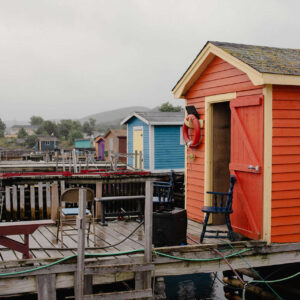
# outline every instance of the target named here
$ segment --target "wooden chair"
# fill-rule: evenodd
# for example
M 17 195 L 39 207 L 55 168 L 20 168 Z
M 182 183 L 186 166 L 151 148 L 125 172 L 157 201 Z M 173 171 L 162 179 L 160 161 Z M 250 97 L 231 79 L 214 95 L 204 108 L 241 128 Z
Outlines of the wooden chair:
M 76 226 L 76 218 L 79 212 L 78 206 L 79 198 L 79 192 L 80 188 L 70 188 L 65 190 L 62 194 L 60 198 L 59 217 L 58 221 L 57 230 L 56 242 L 58 242 L 59 232 L 61 233 L 61 247 L 63 247 L 63 241 L 64 235 L 66 236 L 77 235 L 77 233 L 69 234 L 66 232 L 76 230 L 76 228 L 69 226 Z M 89 246 L 89 239 L 91 223 L 93 227 L 94 241 L 94 245 L 96 242 L 95 228 L 94 215 L 94 198 L 95 198 L 93 190 L 89 188 L 85 188 L 87 192 L 86 195 L 86 201 L 87 205 L 86 214 L 86 224 L 88 224 L 87 233 L 87 240 Z
M 154 194 L 153 198 L 154 210 L 172 210 L 173 198 L 174 180 L 175 174 L 173 170 L 172 170 L 170 175 L 170 179 L 169 182 L 157 181 L 153 183 Z
M 230 177 L 230 187 L 228 193 L 212 192 L 207 192 L 207 194 L 213 195 L 213 202 L 214 200 L 213 206 L 203 206 L 202 211 L 206 214 L 204 220 L 202 232 L 200 238 L 200 243 L 202 243 L 206 232 L 215 233 L 214 235 L 205 236 L 208 238 L 228 238 L 232 241 L 233 240 L 231 223 L 230 220 L 230 215 L 233 211 L 232 210 L 233 188 L 236 181 L 236 177 L 232 174 Z M 210 214 L 224 214 L 225 216 L 226 224 L 228 228 L 228 231 L 212 230 L 206 230 L 206 229 Z M 221 233 L 227 233 L 227 235 L 218 235 Z M 226 201 L 223 200 L 226 196 Z

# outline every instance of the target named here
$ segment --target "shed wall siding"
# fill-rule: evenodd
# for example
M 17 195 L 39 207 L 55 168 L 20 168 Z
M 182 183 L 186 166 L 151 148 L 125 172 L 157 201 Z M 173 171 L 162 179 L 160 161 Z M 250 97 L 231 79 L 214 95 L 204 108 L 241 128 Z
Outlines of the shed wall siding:
M 90 140 L 85 140 L 83 141 L 75 141 L 75 148 L 90 148 L 92 147 L 91 144 Z
M 200 115 L 201 119 L 204 119 L 205 111 L 205 97 L 215 95 L 234 92 L 237 92 L 237 97 L 262 94 L 262 86 L 254 86 L 249 79 L 247 75 L 223 60 L 217 57 L 215 57 L 188 92 L 186 95 L 187 105 L 194 105 Z M 202 143 L 197 149 L 187 149 L 187 158 L 192 154 L 196 155 L 196 159 L 192 163 L 187 159 L 186 175 L 187 180 L 186 187 L 186 205 L 188 217 L 196 221 L 203 222 L 203 214 L 201 209 L 204 205 L 204 153 L 205 135 Z M 203 128 L 203 136 L 205 130 Z
M 300 242 L 300 128 L 300 87 L 294 86 L 273 86 L 273 117 L 272 160 L 272 213 L 271 242 Z
M 142 126 L 143 128 L 143 147 L 144 169 L 149 170 L 150 167 L 149 162 L 149 126 L 136 117 L 133 117 L 128 123 L 128 151 L 129 153 L 133 153 L 133 128 L 138 126 Z M 128 164 L 133 167 L 133 158 L 128 158 Z
M 155 148 L 154 168 L 155 170 L 162 169 L 177 169 L 184 168 L 184 145 L 180 145 L 180 126 L 154 126 L 154 150 Z

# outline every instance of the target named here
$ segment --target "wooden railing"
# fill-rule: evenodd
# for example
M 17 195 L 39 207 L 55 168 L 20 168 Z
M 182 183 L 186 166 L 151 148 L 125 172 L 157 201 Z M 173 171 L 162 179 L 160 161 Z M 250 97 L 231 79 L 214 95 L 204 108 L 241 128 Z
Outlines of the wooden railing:
M 59 195 L 67 188 L 77 186 L 73 184 L 66 184 L 64 180 L 51 182 L 39 182 L 36 184 L 30 184 L 5 186 L 2 192 L 3 203 L 0 202 L 2 214 L 2 217 L 0 221 L 33 220 L 48 219 L 56 219 L 57 208 L 59 204 Z M 103 183 L 101 181 L 91 184 L 80 184 L 80 186 L 93 188 L 96 197 L 124 196 L 145 194 L 144 182 L 123 182 Z M 116 214 L 121 208 L 126 211 L 136 210 L 136 200 L 127 201 L 117 204 L 114 201 L 107 206 L 107 210 Z M 100 208 L 98 207 L 97 213 L 100 218 Z
M 57 210 L 60 196 L 65 189 L 71 187 L 87 187 L 93 189 L 96 198 L 107 197 L 111 197 L 145 195 L 145 182 L 146 178 L 135 177 L 131 178 L 124 178 L 120 179 L 114 178 L 99 179 L 95 180 L 84 179 L 84 181 L 73 179 L 47 179 L 37 181 L 24 178 L 8 179 L 2 181 L 2 186 L 0 190 L 0 221 L 20 221 L 27 220 L 56 219 Z M 106 204 L 105 208 L 108 215 L 118 216 L 119 211 L 121 216 L 126 212 L 132 212 L 140 210 L 140 203 L 135 199 L 130 200 L 126 200 L 112 201 Z M 176 207 L 184 207 L 183 175 L 176 175 L 175 179 L 174 198 Z M 101 217 L 101 206 L 98 202 L 96 209 L 97 218 Z M 162 175 L 155 178 L 165 181 L 169 181 L 169 175 Z

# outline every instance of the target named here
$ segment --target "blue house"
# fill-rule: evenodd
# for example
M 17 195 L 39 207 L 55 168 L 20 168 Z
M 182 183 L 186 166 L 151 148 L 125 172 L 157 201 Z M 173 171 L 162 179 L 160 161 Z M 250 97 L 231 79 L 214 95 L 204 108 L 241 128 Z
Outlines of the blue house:
M 37 137 L 35 146 L 35 150 L 40 151 L 52 151 L 58 148 L 58 144 L 59 140 L 55 137 L 51 137 L 45 136 L 46 137 L 42 136 L 44 137 Z
M 185 146 L 182 134 L 182 125 L 184 120 L 185 114 L 184 112 L 135 112 L 131 114 L 122 121 L 121 125 L 127 124 L 127 153 L 142 153 L 143 160 L 142 162 L 142 166 L 139 165 L 139 160 L 129 155 L 127 162 L 129 166 L 139 168 L 153 172 L 169 172 L 170 170 L 179 171 L 184 171 L 185 150 Z

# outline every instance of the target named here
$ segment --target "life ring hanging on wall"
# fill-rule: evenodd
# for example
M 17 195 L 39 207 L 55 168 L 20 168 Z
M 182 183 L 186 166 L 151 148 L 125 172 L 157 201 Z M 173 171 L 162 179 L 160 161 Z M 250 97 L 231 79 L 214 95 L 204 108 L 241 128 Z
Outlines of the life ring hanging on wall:
M 189 114 L 186 118 L 184 123 L 183 126 L 183 137 L 186 145 L 190 148 L 195 148 L 201 144 L 202 140 L 202 132 L 198 118 L 193 114 Z M 189 132 L 190 127 L 185 123 L 187 123 L 191 121 L 193 125 L 194 126 L 190 128 L 193 128 L 194 130 L 194 134 L 193 138 L 190 137 Z

